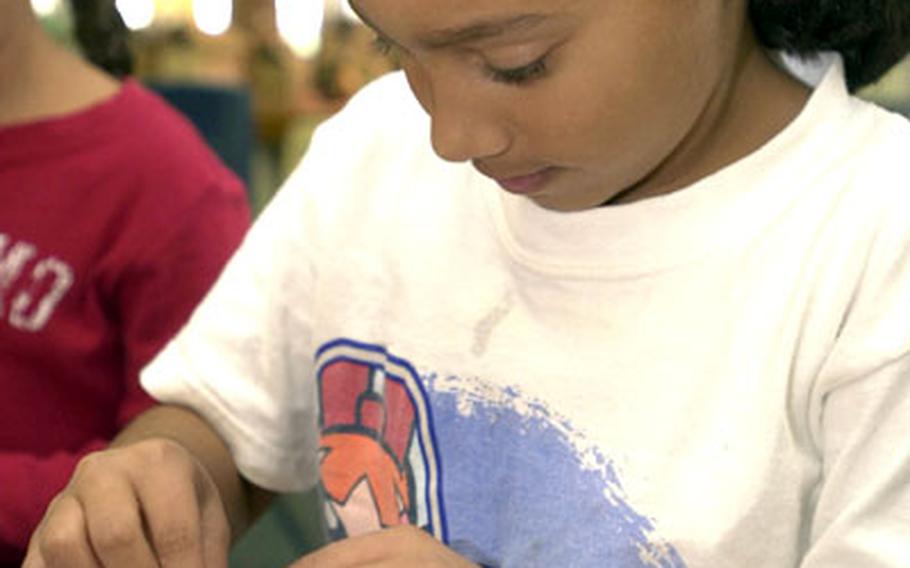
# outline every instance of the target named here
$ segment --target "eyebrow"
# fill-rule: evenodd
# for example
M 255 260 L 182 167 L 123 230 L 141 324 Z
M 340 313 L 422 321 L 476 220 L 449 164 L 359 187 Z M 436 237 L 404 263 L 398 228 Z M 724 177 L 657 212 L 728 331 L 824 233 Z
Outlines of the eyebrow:
M 506 18 L 475 22 L 460 28 L 446 29 L 433 32 L 421 39 L 421 43 L 428 47 L 438 49 L 473 43 L 501 35 L 509 32 L 513 33 L 532 29 L 540 25 L 547 17 L 541 14 L 526 14 Z
M 508 33 L 527 31 L 539 26 L 550 17 L 543 14 L 532 13 L 485 20 L 479 20 L 457 28 L 448 28 L 432 32 L 419 39 L 419 43 L 423 46 L 430 49 L 443 49 L 477 42 Z M 353 1 L 349 3 L 352 8 L 365 23 L 384 39 L 391 41 L 364 13 L 361 8 Z

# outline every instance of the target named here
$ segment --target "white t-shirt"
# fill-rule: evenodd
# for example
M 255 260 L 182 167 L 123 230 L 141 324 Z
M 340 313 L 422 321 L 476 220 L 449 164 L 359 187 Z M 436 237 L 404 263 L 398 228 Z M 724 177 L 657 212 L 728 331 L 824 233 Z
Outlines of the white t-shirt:
M 144 373 L 144 387 L 161 400 L 189 405 L 207 417 L 227 440 L 244 476 L 264 487 L 284 492 L 322 485 L 333 535 L 355 534 L 402 521 L 417 523 L 475 562 L 498 566 L 895 568 L 910 565 L 910 173 L 910 126 L 907 121 L 847 95 L 841 69 L 833 66 L 797 120 L 756 153 L 679 192 L 626 205 L 559 214 L 502 191 L 467 165 L 442 162 L 430 149 L 428 120 L 397 73 L 373 83 L 319 130 L 305 160 L 262 216 L 191 323 Z

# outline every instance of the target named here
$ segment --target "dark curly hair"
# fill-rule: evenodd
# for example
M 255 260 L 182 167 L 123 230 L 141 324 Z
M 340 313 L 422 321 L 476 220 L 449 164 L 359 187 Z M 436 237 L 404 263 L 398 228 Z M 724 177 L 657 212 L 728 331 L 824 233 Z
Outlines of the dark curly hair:
M 74 23 L 74 35 L 85 57 L 94 64 L 118 78 L 131 74 L 133 61 L 129 45 L 129 32 L 114 4 L 114 0 L 70 0 Z
M 749 0 L 750 16 L 760 41 L 768 47 L 805 55 L 822 50 L 839 52 L 843 56 L 849 89 L 853 91 L 875 82 L 910 52 L 910 0 Z

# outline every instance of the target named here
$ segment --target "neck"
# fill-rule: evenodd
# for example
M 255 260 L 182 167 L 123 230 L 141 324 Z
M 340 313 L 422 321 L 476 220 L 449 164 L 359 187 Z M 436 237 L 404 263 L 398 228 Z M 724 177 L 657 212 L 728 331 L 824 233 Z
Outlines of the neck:
M 113 95 L 118 90 L 118 83 L 74 54 L 59 46 L 46 35 L 26 0 L 12 0 L 0 9 L 0 71 L 0 126 L 23 123 L 66 114 L 84 109 Z
M 758 43 L 750 27 L 746 27 L 735 61 L 728 74 L 721 79 L 694 127 L 669 158 L 647 178 L 609 203 L 627 203 L 683 189 L 756 151 L 787 127 L 802 112 L 811 92 L 771 61 Z
M 41 33 L 40 25 L 30 8 L 28 2 L 20 0 L 13 0 L 0 8 L 0 76 L 4 79 L 0 84 L 0 95 L 4 95 L 15 87 L 28 73 L 28 64 L 34 58 L 36 49 L 43 37 Z

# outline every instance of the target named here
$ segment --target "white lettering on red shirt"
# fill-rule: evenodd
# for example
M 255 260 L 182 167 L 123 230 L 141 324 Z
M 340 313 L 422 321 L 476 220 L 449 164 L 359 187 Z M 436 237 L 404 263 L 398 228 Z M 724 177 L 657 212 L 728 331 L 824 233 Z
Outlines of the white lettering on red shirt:
M 74 282 L 74 273 L 69 265 L 54 256 L 39 258 L 37 247 L 24 241 L 15 242 L 7 235 L 0 233 L 0 316 L 11 326 L 22 331 L 37 332 L 43 329 L 51 319 L 56 308 Z M 38 259 L 28 270 L 29 263 L 34 259 Z M 8 309 L 6 303 L 8 296 L 12 296 L 9 300 Z M 13 296 L 13 290 L 18 290 Z

